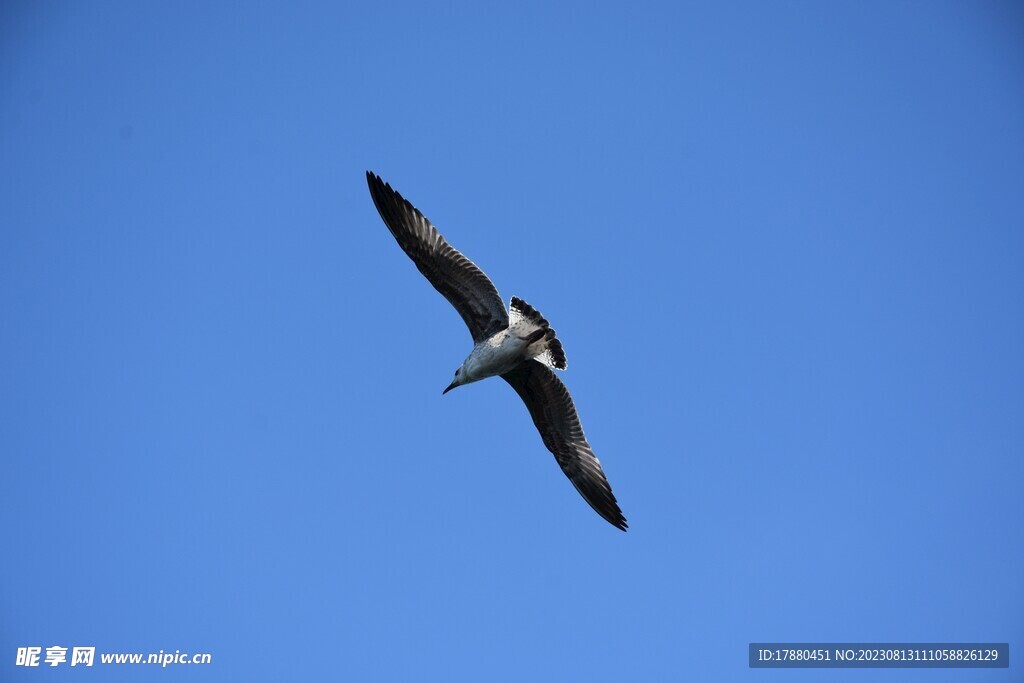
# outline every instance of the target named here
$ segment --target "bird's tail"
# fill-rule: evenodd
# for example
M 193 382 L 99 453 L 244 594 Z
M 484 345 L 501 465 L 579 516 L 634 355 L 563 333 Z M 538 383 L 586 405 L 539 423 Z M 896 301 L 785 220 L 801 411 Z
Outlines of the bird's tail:
M 521 338 L 530 342 L 529 353 L 538 360 L 555 369 L 564 370 L 567 366 L 566 357 L 560 341 L 557 338 L 554 330 L 550 328 L 548 321 L 535 309 L 524 301 L 516 297 L 512 297 L 510 308 L 510 328 L 512 332 Z

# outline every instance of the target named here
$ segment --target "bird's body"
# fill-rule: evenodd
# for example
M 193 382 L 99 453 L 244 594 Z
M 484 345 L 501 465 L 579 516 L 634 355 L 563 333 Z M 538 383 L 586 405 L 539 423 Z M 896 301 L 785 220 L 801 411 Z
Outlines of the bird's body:
M 460 368 L 465 379 L 461 384 L 477 381 L 490 377 L 498 376 L 513 369 L 525 361 L 539 354 L 540 350 L 536 350 L 531 356 L 529 349 L 530 343 L 507 329 L 499 332 L 487 339 L 475 344 L 473 349 Z
M 378 177 L 367 171 L 367 181 L 375 204 L 383 220 L 401 247 L 433 286 L 457 309 L 473 336 L 474 348 L 455 374 L 454 380 L 444 391 L 494 376 L 500 376 L 513 387 L 526 405 L 546 447 L 552 452 L 561 468 L 586 501 L 607 521 L 625 532 L 627 525 L 598 460 L 586 439 L 571 397 L 552 369 L 564 370 L 567 366 L 563 348 L 553 329 L 539 312 L 521 299 L 513 297 L 507 311 L 492 282 L 475 264 L 451 246 L 420 212 Z
M 544 318 L 521 299 L 513 297 L 509 312 L 510 322 L 508 327 L 477 343 L 460 368 L 458 385 L 505 374 L 528 360 L 537 359 L 549 366 L 565 370 L 565 362 L 560 343 Z

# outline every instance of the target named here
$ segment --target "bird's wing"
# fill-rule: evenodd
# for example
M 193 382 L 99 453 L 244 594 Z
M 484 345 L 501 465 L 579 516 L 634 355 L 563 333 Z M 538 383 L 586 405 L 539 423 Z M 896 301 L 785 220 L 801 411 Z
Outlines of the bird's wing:
M 628 526 L 599 462 L 586 439 L 575 407 L 568 391 L 552 370 L 536 360 L 529 360 L 502 376 L 516 391 L 525 403 L 546 447 L 552 452 L 564 472 L 585 500 L 606 520 L 624 532 Z
M 431 284 L 454 306 L 469 328 L 475 343 L 479 342 L 508 327 L 509 319 L 504 305 L 494 285 L 474 263 L 450 245 L 432 224 L 410 203 L 373 173 L 367 171 L 367 180 L 373 200 L 383 220 L 401 247 Z

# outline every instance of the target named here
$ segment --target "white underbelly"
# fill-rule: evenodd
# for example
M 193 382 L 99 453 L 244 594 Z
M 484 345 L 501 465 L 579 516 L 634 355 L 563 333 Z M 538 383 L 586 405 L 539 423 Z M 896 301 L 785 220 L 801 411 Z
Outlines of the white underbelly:
M 475 347 L 468 360 L 468 368 L 475 379 L 479 379 L 502 374 L 511 370 L 525 360 L 525 343 L 517 337 L 506 330 L 498 333 L 491 338 L 482 342 Z

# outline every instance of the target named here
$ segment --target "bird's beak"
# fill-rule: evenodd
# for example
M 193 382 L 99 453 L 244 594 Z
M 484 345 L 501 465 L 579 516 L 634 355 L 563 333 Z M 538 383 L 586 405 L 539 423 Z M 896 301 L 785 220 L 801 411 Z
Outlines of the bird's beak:
M 446 387 L 442 393 L 442 395 L 446 394 L 449 391 L 457 386 L 454 380 L 453 381 L 447 388 Z

